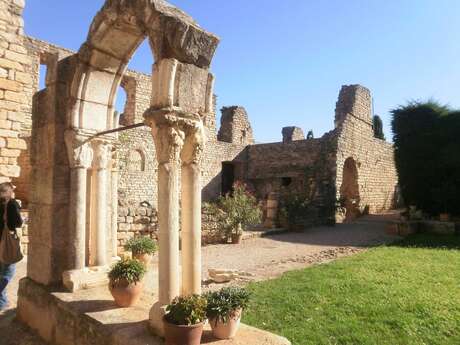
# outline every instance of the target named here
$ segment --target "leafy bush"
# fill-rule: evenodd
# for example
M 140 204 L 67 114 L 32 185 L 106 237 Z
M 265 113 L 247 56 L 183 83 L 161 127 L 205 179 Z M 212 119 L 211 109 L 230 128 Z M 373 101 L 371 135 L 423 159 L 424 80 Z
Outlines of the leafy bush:
M 121 282 L 125 282 L 125 281 L 129 284 L 133 284 L 141 281 L 146 272 L 146 267 L 140 262 L 136 260 L 132 259 L 124 259 L 113 266 L 108 274 L 110 280 L 112 285 L 115 285 Z
M 154 254 L 157 250 L 158 249 L 157 244 L 154 240 L 149 237 L 148 237 L 142 236 L 144 237 L 135 237 L 128 240 L 124 247 L 125 249 L 126 250 L 131 251 L 134 255 L 141 254 Z
M 286 220 L 291 225 L 297 224 L 302 221 L 309 212 L 310 202 L 309 198 L 303 195 L 288 193 L 290 194 L 283 195 L 281 202 L 281 207 L 279 213 L 280 218 Z
M 236 311 L 240 309 L 246 309 L 249 303 L 250 295 L 246 289 L 238 287 L 226 287 L 219 291 L 207 293 L 205 296 L 207 300 L 207 309 L 206 314 L 209 319 L 216 319 L 225 323 L 230 318 L 234 316 Z
M 245 184 L 237 182 L 233 185 L 234 190 L 232 195 L 228 194 L 225 196 L 218 199 L 217 203 L 213 204 L 208 204 L 208 207 L 217 218 L 220 226 L 227 236 L 234 234 L 238 234 L 239 224 L 242 230 L 248 226 L 260 223 L 262 218 L 262 213 L 255 196 L 248 191 Z
M 445 212 L 458 214 L 460 209 L 460 113 L 454 111 L 433 101 L 424 103 L 418 102 L 413 102 L 392 111 L 393 116 L 392 127 L 394 135 L 395 153 L 395 158 L 401 192 L 406 205 L 412 205 L 429 214 L 434 215 Z
M 168 322 L 172 324 L 179 325 L 190 326 L 198 324 L 206 320 L 206 314 L 207 302 L 205 298 L 199 295 L 194 295 L 192 296 L 182 297 L 178 297 L 174 299 L 170 305 L 168 305 L 166 309 L 167 313 L 165 317 Z

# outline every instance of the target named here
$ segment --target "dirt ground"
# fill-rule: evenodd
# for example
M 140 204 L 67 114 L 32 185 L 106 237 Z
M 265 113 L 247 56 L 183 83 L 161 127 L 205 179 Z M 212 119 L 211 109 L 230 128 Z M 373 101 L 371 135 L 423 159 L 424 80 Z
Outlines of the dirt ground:
M 262 280 L 274 278 L 287 271 L 304 268 L 314 264 L 326 262 L 364 250 L 370 247 L 387 243 L 395 240 L 396 238 L 385 233 L 385 224 L 394 217 L 393 213 L 388 215 L 370 216 L 364 217 L 350 224 L 341 224 L 334 227 L 319 227 L 296 233 L 286 233 L 260 238 L 246 239 L 241 245 L 216 245 L 204 247 L 202 251 L 203 261 L 203 277 L 206 282 L 208 269 L 236 269 L 248 273 L 249 277 L 242 280 L 243 284 L 250 280 Z M 45 345 L 24 327 L 14 320 L 17 297 L 18 280 L 26 275 L 26 262 L 24 261 L 17 265 L 17 272 L 14 280 L 7 289 L 10 300 L 10 309 L 4 313 L 0 315 L 0 345 Z M 209 288 L 217 287 L 221 285 L 210 283 Z

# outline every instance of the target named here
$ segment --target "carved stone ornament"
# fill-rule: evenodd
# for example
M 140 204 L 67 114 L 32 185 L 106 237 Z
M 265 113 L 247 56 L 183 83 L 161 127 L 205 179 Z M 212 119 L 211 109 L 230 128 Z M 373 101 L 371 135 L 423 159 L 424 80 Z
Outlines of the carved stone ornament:
M 70 167 L 73 168 L 83 168 L 88 169 L 91 165 L 93 158 L 93 152 L 92 148 L 89 143 L 85 143 L 84 138 L 80 138 L 74 131 L 66 131 L 65 136 L 65 141 L 67 149 Z

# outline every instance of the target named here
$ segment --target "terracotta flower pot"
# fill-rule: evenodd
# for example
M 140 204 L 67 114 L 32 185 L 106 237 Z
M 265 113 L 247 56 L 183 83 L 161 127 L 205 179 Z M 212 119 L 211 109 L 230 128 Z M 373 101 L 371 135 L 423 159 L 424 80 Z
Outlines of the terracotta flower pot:
M 190 326 L 185 326 L 175 325 L 170 323 L 164 319 L 163 321 L 164 323 L 166 345 L 200 345 L 203 331 L 203 327 L 204 323 L 199 324 Z
M 243 234 L 232 234 L 231 237 L 232 244 L 241 244 L 242 240 Z
M 137 260 L 143 263 L 146 267 L 148 269 L 153 257 L 153 255 L 149 254 L 135 254 L 133 253 L 132 257 Z
M 209 321 L 212 329 L 212 333 L 215 338 L 220 339 L 230 339 L 234 338 L 239 328 L 240 324 L 242 311 L 240 309 L 234 313 L 234 315 L 228 319 L 224 324 L 219 318 L 211 319 Z
M 143 289 L 143 282 L 138 282 L 134 284 L 130 284 L 125 281 L 121 281 L 116 284 L 109 282 L 109 289 L 114 299 L 116 304 L 121 307 L 130 307 L 136 304 L 139 300 L 141 296 Z

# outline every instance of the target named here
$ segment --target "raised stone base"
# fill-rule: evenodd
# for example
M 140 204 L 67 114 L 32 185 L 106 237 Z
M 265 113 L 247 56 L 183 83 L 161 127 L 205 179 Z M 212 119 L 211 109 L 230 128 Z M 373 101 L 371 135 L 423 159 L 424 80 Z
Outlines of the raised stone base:
M 20 281 L 17 318 L 36 331 L 43 339 L 51 344 L 66 345 L 164 345 L 163 339 L 150 334 L 148 320 L 150 307 L 156 299 L 154 295 L 144 295 L 136 307 L 128 308 L 120 308 L 116 306 L 107 288 L 102 287 L 78 291 L 74 293 L 65 292 L 61 290 L 47 288 L 34 282 L 26 277 Z M 209 329 L 205 330 L 202 341 L 203 344 L 236 345 L 290 345 L 289 341 L 284 338 L 242 324 L 236 339 L 219 341 L 214 339 Z

